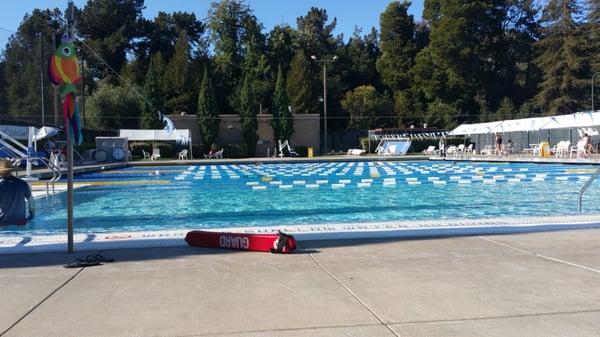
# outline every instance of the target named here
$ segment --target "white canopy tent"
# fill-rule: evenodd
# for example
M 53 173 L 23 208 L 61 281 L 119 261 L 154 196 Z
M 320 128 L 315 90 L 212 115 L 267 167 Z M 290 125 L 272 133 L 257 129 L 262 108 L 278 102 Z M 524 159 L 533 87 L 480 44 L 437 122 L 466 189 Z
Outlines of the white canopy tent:
M 192 143 L 191 134 L 189 129 L 176 129 L 168 131 L 161 129 L 154 130 L 142 129 L 119 129 L 119 137 L 127 138 L 130 141 L 174 141 L 178 144 L 189 145 L 189 150 L 190 158 L 192 158 Z
M 599 142 L 597 130 L 595 128 L 600 126 L 600 111 L 593 112 L 579 112 L 571 114 L 554 116 L 517 119 L 483 123 L 467 124 L 462 124 L 450 132 L 448 136 L 469 136 L 478 148 L 488 144 L 495 145 L 495 133 L 502 133 L 506 139 L 512 139 L 513 146 L 517 149 L 521 149 L 530 148 L 543 140 L 554 144 L 560 141 L 568 140 L 572 143 L 576 143 L 578 135 L 580 137 L 585 133 L 596 138 L 592 141 Z
M 594 112 L 578 112 L 573 114 L 554 116 L 508 120 L 493 122 L 470 124 L 463 124 L 448 133 L 451 136 L 465 135 L 469 136 L 472 135 L 502 132 L 523 132 L 567 128 L 580 128 L 585 127 L 600 126 L 600 111 Z

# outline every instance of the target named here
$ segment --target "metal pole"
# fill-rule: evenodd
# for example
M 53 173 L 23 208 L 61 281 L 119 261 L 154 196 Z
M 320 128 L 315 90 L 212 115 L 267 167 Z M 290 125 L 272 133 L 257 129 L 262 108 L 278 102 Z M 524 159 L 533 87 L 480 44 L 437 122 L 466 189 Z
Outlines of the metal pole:
M 73 192 L 73 144 L 71 134 L 71 130 L 68 119 L 65 122 L 65 126 L 67 138 L 67 160 L 68 164 L 67 189 L 67 214 L 68 244 L 68 253 L 73 253 L 73 209 L 74 205 Z
M 53 97 L 54 117 L 54 124 L 57 128 L 59 126 L 59 122 L 58 103 L 58 99 L 57 86 L 53 86 Z M 57 49 L 56 48 L 56 32 L 54 32 L 53 37 L 53 48 Z
M 68 240 L 68 253 L 73 253 L 73 209 L 74 205 L 73 194 L 73 150 L 72 131 L 68 118 L 65 122 L 65 125 L 67 137 L 67 158 L 68 163 L 67 194 L 67 218 Z M 68 1 L 67 20 L 67 30 L 69 38 L 73 38 L 74 5 L 72 1 Z M 76 99 L 73 104 L 77 104 Z
M 324 116 L 324 136 L 325 154 L 329 153 L 328 152 L 328 145 L 327 124 L 327 90 L 326 69 L 326 63 L 324 59 L 323 62 L 323 94 Z
M 40 79 L 41 87 L 40 85 L 41 97 L 41 104 L 42 122 L 42 126 L 46 125 L 45 124 L 45 111 L 44 90 L 44 69 L 43 65 L 44 63 L 43 42 L 43 33 L 40 33 L 40 39 L 41 37 L 40 46 L 41 44 L 40 53 Z
M 595 76 L 600 74 L 600 72 L 597 72 L 593 74 L 591 80 L 591 111 L 594 112 L 594 80 Z

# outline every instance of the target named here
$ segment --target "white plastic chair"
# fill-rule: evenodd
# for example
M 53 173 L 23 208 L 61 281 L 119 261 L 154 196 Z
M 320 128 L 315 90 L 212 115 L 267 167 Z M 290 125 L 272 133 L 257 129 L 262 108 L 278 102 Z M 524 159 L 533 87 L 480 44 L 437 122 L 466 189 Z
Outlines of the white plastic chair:
M 143 159 L 149 159 L 151 158 L 149 153 L 144 150 L 142 150 L 143 155 Z
M 150 159 L 152 160 L 156 160 L 161 158 L 160 151 L 160 149 L 158 148 L 153 148 L 152 154 Z
M 178 153 L 179 159 L 180 160 L 187 160 L 188 158 L 188 150 L 186 149 L 184 149 Z
M 213 158 L 218 158 L 222 159 L 223 157 L 223 153 L 224 149 L 221 149 L 221 150 L 214 153 Z

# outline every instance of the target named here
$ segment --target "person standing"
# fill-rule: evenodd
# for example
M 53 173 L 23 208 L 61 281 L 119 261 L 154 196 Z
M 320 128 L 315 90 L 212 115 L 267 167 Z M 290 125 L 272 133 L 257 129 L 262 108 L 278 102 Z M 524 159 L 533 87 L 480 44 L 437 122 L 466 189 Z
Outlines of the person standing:
M 15 169 L 10 161 L 4 159 L 0 159 L 0 226 L 15 225 L 25 225 L 27 221 L 33 219 L 35 215 L 35 209 L 31 191 L 29 185 L 23 180 L 11 174 Z
M 502 134 L 500 133 L 496 133 L 496 141 L 495 154 L 498 155 L 502 154 Z

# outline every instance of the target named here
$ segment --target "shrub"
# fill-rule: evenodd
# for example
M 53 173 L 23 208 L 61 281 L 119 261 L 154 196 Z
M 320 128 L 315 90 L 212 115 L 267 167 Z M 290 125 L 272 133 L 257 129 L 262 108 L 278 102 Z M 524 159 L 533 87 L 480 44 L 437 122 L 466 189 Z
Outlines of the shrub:
M 371 139 L 371 144 L 370 142 L 371 148 L 369 152 L 369 144 L 368 137 L 361 137 L 359 139 L 362 149 L 368 153 L 374 153 L 378 145 L 379 141 L 377 141 L 373 139 Z
M 227 144 L 222 147 L 224 149 L 223 153 L 223 157 L 228 158 L 244 158 L 248 156 L 247 144 Z
M 154 146 L 154 147 L 159 149 L 161 156 L 161 158 L 173 158 L 177 157 L 177 152 L 174 147 L 173 144 L 167 143 L 156 142 Z
M 146 151 L 147 153 L 151 154 L 152 149 L 152 145 L 150 143 L 142 142 L 133 142 L 129 144 L 129 147 L 133 157 L 139 157 L 143 158 L 143 155 L 142 150 Z

